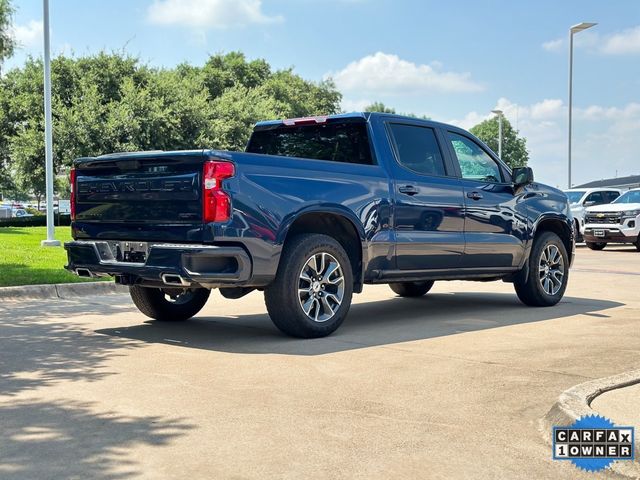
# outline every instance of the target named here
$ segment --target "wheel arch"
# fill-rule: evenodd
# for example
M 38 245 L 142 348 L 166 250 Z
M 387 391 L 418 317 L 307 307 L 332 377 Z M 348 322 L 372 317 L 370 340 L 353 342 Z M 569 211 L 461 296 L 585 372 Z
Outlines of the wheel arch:
M 562 241 L 569 257 L 569 264 L 571 265 L 573 261 L 575 236 L 573 220 L 564 216 L 553 214 L 542 215 L 536 223 L 532 231 L 532 240 L 534 240 L 536 236 L 543 232 L 548 231 L 555 233 Z
M 304 209 L 291 216 L 280 230 L 276 241 L 284 246 L 288 240 L 299 233 L 315 233 L 329 235 L 340 243 L 347 253 L 351 263 L 354 281 L 354 292 L 358 293 L 362 291 L 366 258 L 366 251 L 364 243 L 364 228 L 362 224 L 352 212 L 339 207 L 329 206 L 319 206 Z

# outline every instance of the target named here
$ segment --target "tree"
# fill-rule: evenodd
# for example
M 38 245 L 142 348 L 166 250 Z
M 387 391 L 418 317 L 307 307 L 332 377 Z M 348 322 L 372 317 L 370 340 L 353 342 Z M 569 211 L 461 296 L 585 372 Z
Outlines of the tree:
M 196 148 L 243 149 L 256 122 L 267 119 L 338 113 L 341 96 L 331 81 L 311 82 L 293 73 L 290 69 L 273 71 L 265 60 L 248 60 L 239 52 L 211 56 L 202 67 L 183 63 L 172 69 L 155 69 L 122 52 L 101 53 L 78 58 L 61 56 L 52 60 L 53 159 L 56 172 L 66 172 L 74 158 L 121 151 L 191 149 Z M 40 59 L 28 58 L 22 67 L 13 69 L 0 78 L 0 188 L 4 191 L 25 191 L 41 199 L 44 191 L 43 63 Z
M 388 107 L 383 103 L 381 102 L 375 102 L 365 107 L 364 111 L 367 112 L 374 112 L 394 114 L 397 112 L 394 108 Z
M 12 56 L 15 46 L 15 40 L 11 32 L 12 20 L 14 11 L 12 6 L 10 0 L 0 0 L 0 67 L 4 60 Z
M 375 102 L 365 107 L 364 112 L 375 112 L 384 113 L 395 114 L 397 113 L 395 109 L 396 108 L 388 107 L 383 103 L 381 102 Z M 401 115 L 423 120 L 430 120 L 430 117 L 423 115 L 417 115 L 413 113 L 402 113 L 398 114 Z
M 519 132 L 514 129 L 506 118 L 503 118 L 503 131 L 502 160 L 512 168 L 528 165 L 529 153 L 526 147 L 526 138 L 519 136 Z M 499 122 L 497 116 L 483 121 L 469 130 L 491 148 L 494 152 L 498 152 Z

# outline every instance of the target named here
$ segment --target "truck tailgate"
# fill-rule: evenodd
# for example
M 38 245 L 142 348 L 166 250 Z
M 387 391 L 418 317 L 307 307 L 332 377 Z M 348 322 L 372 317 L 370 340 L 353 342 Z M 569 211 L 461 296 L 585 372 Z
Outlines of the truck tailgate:
M 151 152 L 127 154 L 119 154 L 80 160 L 75 163 L 75 220 L 73 226 L 74 237 L 79 239 L 86 238 L 148 241 L 152 240 L 198 242 L 202 241 L 202 166 L 204 161 L 203 150 L 179 152 Z

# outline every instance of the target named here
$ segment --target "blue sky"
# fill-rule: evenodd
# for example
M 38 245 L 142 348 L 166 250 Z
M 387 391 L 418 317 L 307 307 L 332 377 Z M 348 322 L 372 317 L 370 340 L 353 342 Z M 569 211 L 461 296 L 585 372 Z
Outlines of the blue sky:
M 640 173 L 640 4 L 637 0 L 599 1 L 503 1 L 337 0 L 51 0 L 52 51 L 78 54 L 124 48 L 152 65 L 169 66 L 185 61 L 200 65 L 210 53 L 241 50 L 250 58 L 264 58 L 277 68 L 293 67 L 302 76 L 316 81 L 331 75 L 344 95 L 344 110 L 360 109 L 373 101 L 382 101 L 400 111 L 425 114 L 434 119 L 471 127 L 499 106 L 526 137 L 537 179 L 564 187 L 566 183 L 567 28 L 582 21 L 598 22 L 597 26 L 576 36 L 574 75 L 574 184 L 607 177 Z M 41 55 L 41 0 L 17 0 L 14 33 L 23 46 L 5 67 L 19 66 L 28 54 Z

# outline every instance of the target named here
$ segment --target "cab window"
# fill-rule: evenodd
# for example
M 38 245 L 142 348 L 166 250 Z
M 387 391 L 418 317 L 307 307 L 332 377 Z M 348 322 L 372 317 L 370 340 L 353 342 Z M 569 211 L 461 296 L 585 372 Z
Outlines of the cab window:
M 603 192 L 594 192 L 590 194 L 589 194 L 585 200 L 585 204 L 589 203 L 591 205 L 598 205 L 606 203 L 603 196 Z

